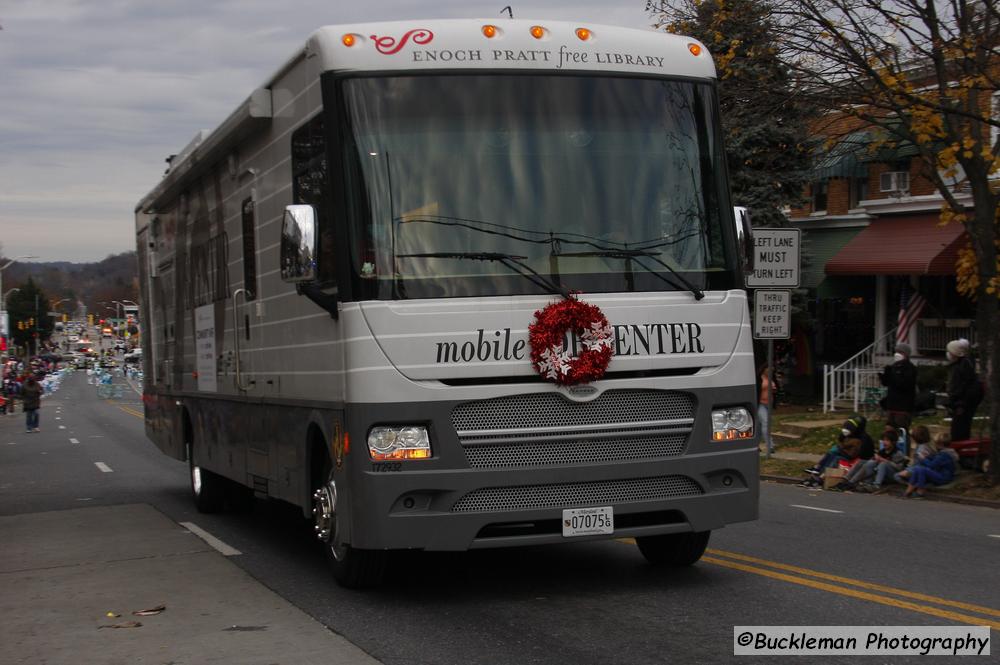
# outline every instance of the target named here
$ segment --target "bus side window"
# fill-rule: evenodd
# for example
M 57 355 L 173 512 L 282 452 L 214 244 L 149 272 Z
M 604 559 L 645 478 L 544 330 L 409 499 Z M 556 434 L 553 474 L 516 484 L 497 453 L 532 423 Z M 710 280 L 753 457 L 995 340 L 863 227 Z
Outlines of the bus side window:
M 294 131 L 291 137 L 291 155 L 293 186 L 293 203 L 311 205 L 315 210 L 319 228 L 318 276 L 321 283 L 335 283 L 336 274 L 333 263 L 334 251 L 333 221 L 330 217 L 332 206 L 332 194 L 330 186 L 323 118 L 321 112 Z
M 257 276 L 255 230 L 255 203 L 252 197 L 248 197 L 241 204 L 244 283 L 247 300 L 254 300 L 257 295 Z

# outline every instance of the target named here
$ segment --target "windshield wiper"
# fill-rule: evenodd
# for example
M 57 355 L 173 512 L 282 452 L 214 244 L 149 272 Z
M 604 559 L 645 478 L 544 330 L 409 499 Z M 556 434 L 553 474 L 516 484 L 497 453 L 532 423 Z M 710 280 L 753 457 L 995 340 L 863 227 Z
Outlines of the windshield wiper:
M 625 259 L 635 263 L 648 272 L 677 289 L 678 284 L 670 280 L 637 259 L 640 257 L 649 258 L 666 268 L 681 285 L 693 294 L 696 300 L 700 300 L 704 298 L 705 293 L 693 285 L 670 265 L 658 258 L 659 252 L 652 252 L 640 249 L 613 248 L 580 252 L 560 253 L 556 256 L 563 257 L 581 257 L 590 256 Z
M 543 276 L 522 261 L 528 257 L 496 252 L 430 252 L 426 253 L 397 254 L 398 258 L 447 258 L 483 261 L 493 261 L 501 263 L 517 274 L 521 275 L 536 285 L 550 293 L 559 294 L 568 300 L 572 297 L 569 291 L 564 287 Z

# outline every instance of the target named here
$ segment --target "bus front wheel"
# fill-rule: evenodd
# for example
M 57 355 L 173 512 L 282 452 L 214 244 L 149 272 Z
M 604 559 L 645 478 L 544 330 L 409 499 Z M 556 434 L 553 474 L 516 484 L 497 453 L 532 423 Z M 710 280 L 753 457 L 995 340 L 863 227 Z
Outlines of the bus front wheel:
M 331 474 L 323 486 L 314 490 L 313 499 L 314 531 L 321 542 L 335 579 L 343 587 L 354 589 L 376 586 L 381 582 L 386 566 L 387 552 L 379 550 L 356 549 L 342 540 L 342 531 L 338 525 L 338 502 L 337 485 Z
M 676 567 L 693 565 L 701 558 L 708 544 L 711 531 L 705 531 L 637 537 L 636 541 L 640 551 L 650 564 Z

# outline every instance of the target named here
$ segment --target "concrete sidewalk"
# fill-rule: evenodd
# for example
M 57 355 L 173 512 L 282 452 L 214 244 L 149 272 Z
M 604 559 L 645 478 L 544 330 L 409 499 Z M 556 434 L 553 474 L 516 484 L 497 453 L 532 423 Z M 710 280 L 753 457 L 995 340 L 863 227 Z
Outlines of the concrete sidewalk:
M 3 663 L 174 664 L 202 665 L 206 663 L 375 665 L 379 662 L 265 587 L 196 536 L 148 505 L 136 504 L 0 517 L 0 641 Z M 153 616 L 136 616 L 131 613 L 163 605 L 165 610 Z M 142 623 L 137 627 L 111 627 L 132 621 Z

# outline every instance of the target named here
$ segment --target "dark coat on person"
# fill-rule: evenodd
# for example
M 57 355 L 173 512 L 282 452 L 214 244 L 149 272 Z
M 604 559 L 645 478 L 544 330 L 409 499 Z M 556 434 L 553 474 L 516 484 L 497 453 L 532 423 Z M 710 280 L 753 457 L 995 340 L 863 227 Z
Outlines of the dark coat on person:
M 974 410 L 983 398 L 982 385 L 976 371 L 972 360 L 967 357 L 958 357 L 949 366 L 949 374 L 947 386 L 948 400 L 947 406 L 954 411 Z
M 916 394 L 917 376 L 916 366 L 906 357 L 885 367 L 881 376 L 881 383 L 888 388 L 884 404 L 885 411 L 892 411 L 910 413 L 914 412 Z
M 841 429 L 849 431 L 845 436 L 842 432 L 840 436 L 840 442 L 850 439 L 858 439 L 860 442 L 857 457 L 864 460 L 870 459 L 874 456 L 875 450 L 875 444 L 873 438 L 866 432 L 867 419 L 863 416 L 855 416 L 845 421 Z
M 29 378 L 23 385 L 21 393 L 23 409 L 28 410 L 36 409 L 40 408 L 41 397 L 43 390 L 41 385 L 33 378 Z

